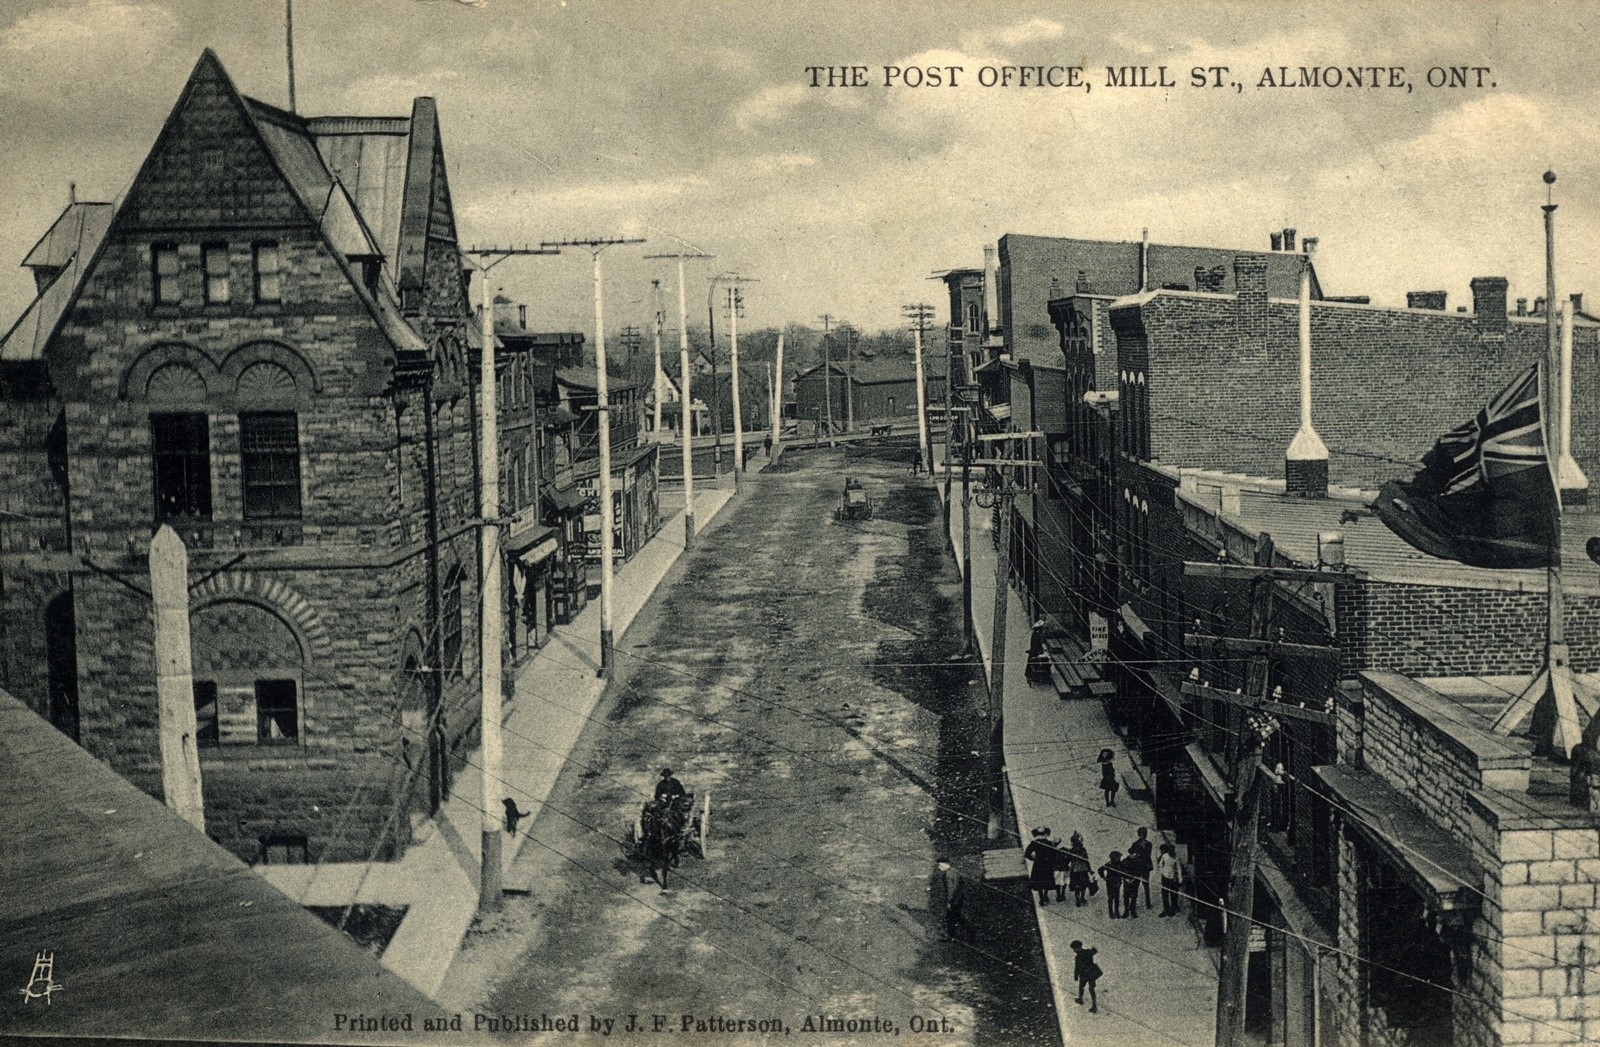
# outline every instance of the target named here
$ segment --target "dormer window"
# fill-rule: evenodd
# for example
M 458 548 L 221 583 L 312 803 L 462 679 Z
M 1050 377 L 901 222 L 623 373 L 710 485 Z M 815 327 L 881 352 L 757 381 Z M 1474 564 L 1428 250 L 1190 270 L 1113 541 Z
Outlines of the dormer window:
M 377 296 L 379 287 L 381 275 L 381 257 L 374 255 L 353 255 L 348 258 L 353 266 L 357 266 L 361 274 L 363 285 L 370 294 Z

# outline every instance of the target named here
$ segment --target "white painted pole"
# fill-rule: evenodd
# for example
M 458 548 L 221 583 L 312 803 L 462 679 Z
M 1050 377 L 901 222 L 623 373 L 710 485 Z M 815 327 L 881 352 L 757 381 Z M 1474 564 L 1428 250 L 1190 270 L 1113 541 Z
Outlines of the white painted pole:
M 655 320 L 654 343 L 655 362 L 654 369 L 654 421 L 653 428 L 657 443 L 661 442 L 662 422 L 662 402 L 665 383 L 662 362 L 662 332 L 664 321 L 664 312 L 661 305 L 659 279 L 652 281 L 654 292 Z
M 205 827 L 202 785 L 196 738 L 197 732 L 191 659 L 187 571 L 188 555 L 182 540 L 169 525 L 163 524 L 150 542 L 149 567 L 154 608 L 154 644 L 158 706 L 158 726 L 164 800 L 167 806 L 203 833 Z
M 779 456 L 783 421 L 782 411 L 784 400 L 784 333 L 779 331 L 774 369 L 776 385 L 774 392 L 773 428 L 774 460 Z
M 613 653 L 612 584 L 613 518 L 607 361 L 604 334 L 601 250 L 597 248 L 593 253 L 594 264 L 595 335 L 597 376 L 597 418 L 599 434 L 599 494 L 601 505 L 601 554 L 600 574 L 601 582 L 600 665 L 598 675 L 605 678 L 611 670 Z
M 918 456 L 931 477 L 932 463 L 926 420 L 925 386 L 922 347 L 922 320 L 919 315 L 914 330 L 914 352 L 916 387 L 918 431 L 919 435 Z
M 479 451 L 481 527 L 480 650 L 481 713 L 482 823 L 479 912 L 486 913 L 501 909 L 502 812 L 505 795 L 503 778 L 502 707 L 502 581 L 499 533 L 499 468 L 494 303 L 488 265 L 479 271 L 482 279 L 482 307 L 480 367 L 480 430 Z
M 1300 426 L 1286 454 L 1286 459 L 1293 461 L 1326 461 L 1329 457 L 1327 449 L 1312 423 L 1312 350 L 1310 280 L 1311 273 L 1310 256 L 1306 255 L 1300 282 L 1298 319 L 1299 343 Z
M 1585 504 L 1587 500 L 1588 479 L 1571 451 L 1573 363 L 1573 349 L 1575 309 L 1570 299 L 1561 306 L 1560 443 L 1558 466 L 1559 488 L 1564 504 Z
M 693 481 L 692 396 L 690 351 L 687 330 L 686 293 L 684 259 L 681 254 L 677 259 L 679 282 L 680 340 L 680 381 L 682 464 L 685 507 L 684 511 L 685 549 L 692 548 L 695 537 L 694 488 Z
M 740 298 L 739 284 L 735 282 L 729 291 L 731 348 L 730 359 L 734 446 L 734 467 L 735 489 L 740 489 L 744 467 L 744 451 L 741 406 L 741 391 L 738 340 L 738 309 Z

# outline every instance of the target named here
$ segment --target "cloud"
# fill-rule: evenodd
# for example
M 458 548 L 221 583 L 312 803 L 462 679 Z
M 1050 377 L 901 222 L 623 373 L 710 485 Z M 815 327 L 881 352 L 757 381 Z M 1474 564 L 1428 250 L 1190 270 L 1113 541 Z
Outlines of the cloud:
M 104 81 L 132 76 L 164 56 L 177 37 L 179 22 L 164 4 L 97 0 L 42 8 L 23 15 L 0 33 L 0 91 L 23 92 L 35 99 L 59 91 L 89 94 L 85 80 Z
M 980 51 L 995 48 L 1014 48 L 1035 42 L 1057 40 L 1067 36 L 1067 28 L 1061 22 L 1040 18 L 1035 18 L 1009 26 L 971 34 L 965 38 L 962 46 L 964 50 Z

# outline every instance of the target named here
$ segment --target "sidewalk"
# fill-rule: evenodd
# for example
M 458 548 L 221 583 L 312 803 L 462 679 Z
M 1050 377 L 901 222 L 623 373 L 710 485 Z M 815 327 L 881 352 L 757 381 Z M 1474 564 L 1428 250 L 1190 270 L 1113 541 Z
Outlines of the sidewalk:
M 426 994 L 436 995 L 476 913 L 483 818 L 481 753 L 473 749 L 438 816 L 420 830 L 401 859 L 395 862 L 257 866 L 256 871 L 303 906 L 344 906 L 353 902 L 408 907 L 405 918 L 380 959 L 383 965 Z M 598 676 L 600 606 L 598 598 L 591 601 L 572 623 L 554 628 L 549 641 L 520 668 L 503 720 L 504 786 L 496 794 L 512 796 L 521 808 L 537 816 L 606 684 Z M 614 636 L 619 646 L 633 620 L 683 552 L 682 490 L 662 492 L 663 512 L 676 508 L 664 521 L 658 534 L 615 572 L 612 602 Z M 719 486 L 697 484 L 695 494 L 697 533 L 702 533 L 734 494 L 732 478 L 724 478 Z M 527 834 L 520 832 L 506 841 L 501 868 L 509 870 Z M 751 474 L 765 466 L 764 457 L 748 461 Z
M 1100 893 L 1080 909 L 1068 894 L 1065 904 L 1035 905 L 1064 1044 L 1123 1044 L 1165 1042 L 1207 1047 L 1214 1043 L 1218 950 L 1201 947 L 1187 918 L 1159 918 L 1159 886 L 1151 894 L 1158 907 L 1149 913 L 1141 900 L 1139 919 L 1109 920 L 1103 882 Z M 1082 834 L 1096 869 L 1114 849 L 1125 853 L 1140 826 L 1149 828 L 1153 843 L 1171 842 L 1156 827 L 1151 805 L 1118 793 L 1115 808 L 1104 807 L 1095 757 L 1103 746 L 1116 752 L 1118 772 L 1137 780 L 1141 772 L 1112 728 L 1100 701 L 1060 699 L 1053 687 L 1029 684 L 1025 672 L 1030 625 L 1023 599 L 1009 588 L 1006 637 L 1003 750 L 1015 812 L 1025 840 L 1031 827 L 1048 826 L 1065 842 L 1075 830 Z M 996 560 L 988 511 L 970 507 L 974 628 L 987 672 L 991 672 Z M 1076 1004 L 1071 940 L 1099 950 L 1095 960 L 1106 973 L 1099 983 L 1099 1014 Z M 962 572 L 960 474 L 954 476 L 950 522 L 951 552 Z M 932 479 L 942 499 L 944 488 L 940 449 Z

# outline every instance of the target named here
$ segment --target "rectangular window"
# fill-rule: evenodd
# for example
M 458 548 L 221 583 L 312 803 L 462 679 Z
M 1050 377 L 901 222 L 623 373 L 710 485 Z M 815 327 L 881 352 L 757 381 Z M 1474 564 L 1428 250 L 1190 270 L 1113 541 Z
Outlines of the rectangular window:
M 156 518 L 161 519 L 174 517 L 209 520 L 212 514 L 208 419 L 204 413 L 173 413 L 150 415 Z
M 300 453 L 298 440 L 297 415 L 293 412 L 252 412 L 239 415 L 243 496 L 243 514 L 246 519 L 299 519 L 301 515 Z
M 253 248 L 254 289 L 256 303 L 280 303 L 282 298 L 279 248 L 277 242 L 257 242 Z
M 153 302 L 158 305 L 175 305 L 181 301 L 179 282 L 180 267 L 177 245 L 169 243 L 152 244 Z
M 204 280 L 205 300 L 206 304 L 220 304 L 230 301 L 229 262 L 228 249 L 226 243 L 209 243 L 202 246 L 202 265 Z
M 220 736 L 218 716 L 218 685 L 213 681 L 195 680 L 193 686 L 197 729 L 196 734 L 197 744 L 201 746 L 220 746 Z
M 262 744 L 290 744 L 299 741 L 299 726 L 297 688 L 294 680 L 258 680 L 255 684 L 257 723 L 257 740 Z

